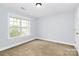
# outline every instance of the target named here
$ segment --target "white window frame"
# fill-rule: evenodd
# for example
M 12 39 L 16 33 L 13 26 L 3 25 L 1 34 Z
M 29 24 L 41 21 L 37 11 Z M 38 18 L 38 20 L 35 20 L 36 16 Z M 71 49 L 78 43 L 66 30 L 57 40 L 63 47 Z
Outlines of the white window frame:
M 26 18 L 27 17 L 19 16 L 19 15 L 16 15 L 12 13 L 12 14 L 8 13 L 8 37 L 9 39 L 19 38 L 24 36 L 28 36 L 31 35 L 31 32 L 30 32 L 30 18 Z M 9 24 L 10 23 L 10 17 L 20 18 L 19 19 L 26 19 L 26 20 L 29 21 L 29 24 L 28 25 L 29 25 L 28 31 L 29 30 L 29 34 L 24 34 L 24 35 L 16 36 L 16 37 L 10 37 L 10 29 L 9 28 L 10 28 L 10 24 Z M 27 20 L 28 19 L 28 20 Z

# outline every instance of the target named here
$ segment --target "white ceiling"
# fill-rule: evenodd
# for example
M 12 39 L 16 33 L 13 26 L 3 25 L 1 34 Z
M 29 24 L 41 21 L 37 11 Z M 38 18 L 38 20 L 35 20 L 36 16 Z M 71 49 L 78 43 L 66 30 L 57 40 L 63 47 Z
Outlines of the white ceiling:
M 40 17 L 38 18 L 43 17 L 51 15 L 54 15 L 59 13 L 68 12 L 72 12 L 77 5 L 77 3 L 43 3 L 42 7 L 38 8 L 39 7 L 36 7 L 34 3 L 7 3 L 5 5 L 5 3 L 1 5 L 3 5 L 14 10 L 22 12 L 27 14 L 33 17 Z M 23 10 L 19 7 L 24 7 L 26 9 L 24 10 Z

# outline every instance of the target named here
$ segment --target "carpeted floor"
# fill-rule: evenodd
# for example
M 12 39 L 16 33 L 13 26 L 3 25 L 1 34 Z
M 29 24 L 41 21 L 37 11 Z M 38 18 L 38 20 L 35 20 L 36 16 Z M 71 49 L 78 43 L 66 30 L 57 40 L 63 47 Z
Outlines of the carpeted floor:
M 23 44 L 10 49 L 4 50 L 6 51 L 1 51 L 0 54 L 0 56 L 77 56 L 78 55 L 76 50 L 73 46 L 69 45 L 68 45 L 57 43 L 47 41 L 41 40 L 37 39 L 39 40 L 34 40 L 27 43 L 25 43 Z

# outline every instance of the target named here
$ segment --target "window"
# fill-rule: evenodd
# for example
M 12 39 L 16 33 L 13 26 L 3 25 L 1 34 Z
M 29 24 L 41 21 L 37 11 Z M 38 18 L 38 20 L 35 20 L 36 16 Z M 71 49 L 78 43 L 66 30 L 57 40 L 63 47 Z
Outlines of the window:
M 30 33 L 29 34 L 30 30 L 29 27 L 30 29 L 29 24 L 29 20 L 25 19 L 18 18 L 14 17 L 9 17 L 9 37 L 15 37 L 20 36 L 27 35 L 31 34 Z

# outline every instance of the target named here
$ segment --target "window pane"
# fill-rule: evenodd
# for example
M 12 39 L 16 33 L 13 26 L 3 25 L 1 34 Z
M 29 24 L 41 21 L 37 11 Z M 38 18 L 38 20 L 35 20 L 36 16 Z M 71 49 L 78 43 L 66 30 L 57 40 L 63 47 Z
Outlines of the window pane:
M 14 22 L 13 25 L 18 26 L 20 26 L 20 23 L 18 22 Z
M 25 21 L 25 24 L 27 20 L 22 20 L 20 21 L 24 23 Z
M 27 25 L 26 20 L 21 20 L 21 25 L 22 27 L 26 27 Z
M 9 26 L 13 26 L 13 22 L 11 21 L 9 24 Z
M 14 19 L 10 17 L 10 21 L 14 21 Z
M 22 33 L 26 33 L 27 29 L 26 28 L 22 28 Z
M 25 22 L 23 23 L 22 21 L 21 25 L 22 27 L 26 27 L 27 24 Z
M 16 23 L 17 19 L 18 18 L 13 18 Z
M 27 26 L 26 28 L 22 28 L 22 33 L 28 35 L 29 33 L 29 28 Z
M 10 37 L 15 37 L 21 35 L 20 28 L 14 27 L 10 27 Z

